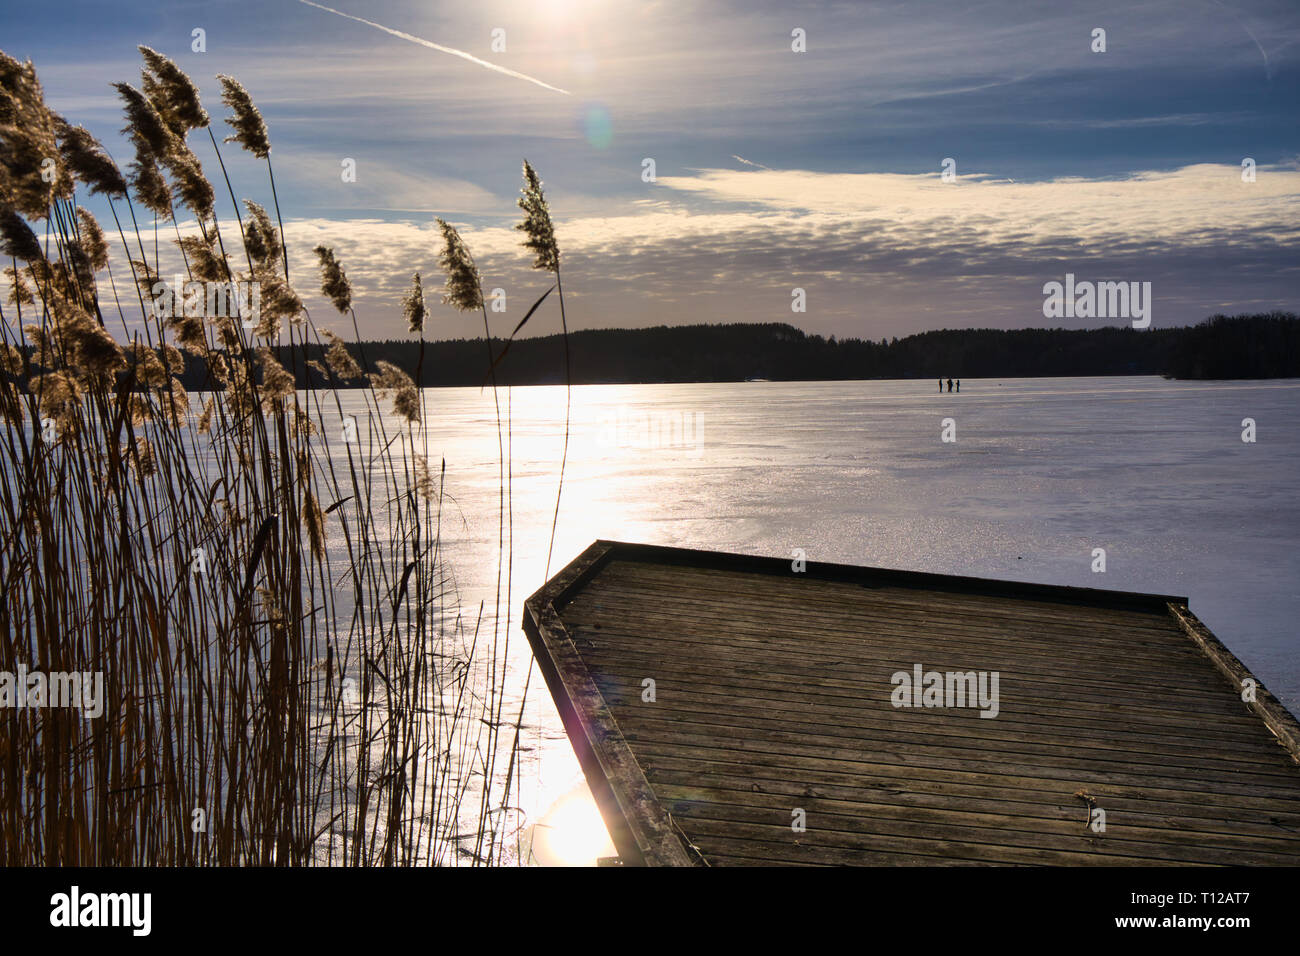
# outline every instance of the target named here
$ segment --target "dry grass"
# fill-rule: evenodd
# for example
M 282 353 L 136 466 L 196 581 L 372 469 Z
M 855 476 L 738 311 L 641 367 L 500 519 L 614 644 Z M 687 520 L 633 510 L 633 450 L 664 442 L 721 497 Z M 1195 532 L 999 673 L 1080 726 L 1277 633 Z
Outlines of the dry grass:
M 489 629 L 461 616 L 441 548 L 442 480 L 423 442 L 424 400 L 406 371 L 382 363 L 370 380 L 353 442 L 344 442 L 344 408 L 337 391 L 295 391 L 306 341 L 321 341 L 291 282 L 282 229 L 254 202 L 235 223 L 218 221 L 211 186 L 187 138 L 205 128 L 224 177 L 225 162 L 193 84 L 166 58 L 146 49 L 143 90 L 120 84 L 136 159 L 125 176 L 92 137 L 47 109 L 33 69 L 0 54 L 0 231 L 11 268 L 11 294 L 0 310 L 0 416 L 0 671 L 95 672 L 103 674 L 104 714 L 89 720 L 72 708 L 0 707 L 0 863 L 62 865 L 414 864 L 500 861 L 506 839 L 521 715 L 505 713 L 509 598 L 506 460 L 502 454 L 496 604 Z M 261 283 L 262 315 L 153 317 L 147 300 L 161 264 L 157 229 L 184 214 L 198 222 L 199 237 L 176 238 L 190 278 Z M 235 80 L 221 78 L 236 143 L 270 165 L 270 141 L 252 100 Z M 445 259 L 457 303 L 483 308 L 478 274 L 453 229 Z M 78 188 L 106 196 L 129 263 L 110 263 L 98 223 L 75 203 Z M 533 176 L 530 242 L 544 268 L 559 269 L 548 218 Z M 344 268 L 321 247 L 322 293 L 357 326 Z M 185 394 L 180 349 L 204 358 L 213 378 L 201 394 Z M 363 371 L 327 332 L 331 380 Z M 417 277 L 406 308 L 410 327 L 423 333 L 422 290 Z M 111 301 L 123 323 L 121 342 L 107 331 L 103 307 Z M 136 203 L 153 213 L 152 242 L 136 221 Z M 142 310 L 130 336 L 121 298 Z M 385 392 L 395 400 L 395 416 L 381 410 Z M 42 241 L 28 223 L 44 223 Z

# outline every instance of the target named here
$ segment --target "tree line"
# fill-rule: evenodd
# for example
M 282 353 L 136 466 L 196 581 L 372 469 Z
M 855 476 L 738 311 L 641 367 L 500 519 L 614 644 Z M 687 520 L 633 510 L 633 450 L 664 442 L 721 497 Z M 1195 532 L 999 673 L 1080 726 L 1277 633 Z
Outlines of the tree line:
M 744 323 L 575 331 L 568 336 L 569 363 L 574 384 L 669 383 L 736 381 L 758 378 L 777 381 L 931 378 L 1005 378 L 1051 376 L 1159 375 L 1179 379 L 1300 377 L 1300 318 L 1290 312 L 1212 317 L 1195 326 L 1137 331 L 1128 326 L 1084 330 L 1052 329 L 956 329 L 931 331 L 876 341 L 811 334 L 784 323 Z M 480 338 L 426 342 L 407 339 L 346 343 L 347 350 L 364 370 L 373 371 L 379 362 L 389 362 L 416 376 L 422 386 L 479 386 L 491 382 L 488 348 Z M 565 343 L 559 334 L 515 340 L 500 359 L 505 342 L 494 339 L 491 346 L 496 382 L 502 385 L 563 384 L 565 373 Z M 299 388 L 329 387 L 324 347 L 311 344 L 283 363 L 294 372 Z M 211 388 L 203 358 L 187 354 L 182 384 L 190 391 Z M 335 383 L 347 388 L 364 384 L 364 379 Z
M 1267 314 L 1213 317 L 1194 327 L 1136 330 L 1128 326 L 1085 330 L 1051 329 L 959 329 L 931 331 L 880 341 L 810 334 L 784 323 L 702 325 L 575 331 L 568 336 L 569 362 L 574 384 L 663 383 L 734 381 L 756 378 L 791 381 L 890 378 L 984 378 L 997 377 L 1159 375 L 1181 379 L 1300 377 L 1300 317 L 1275 311 Z M 423 363 L 419 362 L 420 343 L 408 340 L 386 340 L 347 346 L 360 365 L 371 367 L 381 359 L 413 372 L 420 363 L 423 386 L 478 386 L 488 381 L 488 351 L 482 338 L 424 343 Z M 505 385 L 559 384 L 564 382 L 565 348 L 561 335 L 515 340 L 495 369 L 497 383 Z M 308 370 L 298 384 L 305 386 L 328 385 L 315 370 Z M 491 354 L 499 356 L 504 343 L 494 339 Z

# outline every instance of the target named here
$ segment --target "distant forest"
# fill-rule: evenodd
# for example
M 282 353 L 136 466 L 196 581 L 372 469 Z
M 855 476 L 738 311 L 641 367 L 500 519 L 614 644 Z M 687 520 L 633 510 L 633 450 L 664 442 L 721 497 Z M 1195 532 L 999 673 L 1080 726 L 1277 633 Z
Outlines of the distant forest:
M 568 336 L 572 379 L 575 384 L 741 381 L 746 379 L 797 380 L 1153 375 L 1184 379 L 1300 377 L 1300 321 L 1295 314 L 1277 312 L 1259 315 L 1215 316 L 1196 326 L 1144 331 L 1128 327 L 1093 329 L 943 330 L 878 341 L 810 335 L 787 324 L 734 324 L 575 331 Z M 478 386 L 487 380 L 488 354 L 483 339 L 425 342 L 422 363 L 419 342 L 408 339 L 349 343 L 349 351 L 365 367 L 372 370 L 378 361 L 389 361 L 413 375 L 419 363 L 424 386 Z M 498 383 L 516 385 L 564 383 L 564 344 L 559 335 L 516 340 L 496 369 Z M 206 378 L 203 360 L 187 355 L 186 388 L 203 388 Z M 299 386 L 319 386 L 329 382 L 298 362 Z M 322 361 L 321 348 L 309 346 L 308 358 Z M 505 342 L 493 340 L 492 353 L 498 356 Z

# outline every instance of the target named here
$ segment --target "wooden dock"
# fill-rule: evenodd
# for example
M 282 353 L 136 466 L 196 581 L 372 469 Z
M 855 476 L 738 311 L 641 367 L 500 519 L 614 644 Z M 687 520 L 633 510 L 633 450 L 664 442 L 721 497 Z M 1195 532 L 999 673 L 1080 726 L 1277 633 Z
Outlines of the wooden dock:
M 524 627 L 624 865 L 1300 865 L 1300 724 L 1189 611 L 1186 598 L 1039 585 L 812 563 L 795 572 L 792 561 L 598 541 L 526 602 Z M 1253 681 L 1254 701 L 1242 700 Z

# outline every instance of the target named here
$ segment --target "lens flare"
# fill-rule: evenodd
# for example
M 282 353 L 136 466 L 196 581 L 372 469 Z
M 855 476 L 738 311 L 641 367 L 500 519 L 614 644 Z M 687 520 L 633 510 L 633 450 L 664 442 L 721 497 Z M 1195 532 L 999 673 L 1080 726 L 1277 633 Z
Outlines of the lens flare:
M 613 137 L 612 119 L 607 108 L 600 104 L 591 104 L 585 108 L 582 121 L 585 136 L 589 144 L 596 149 L 605 149 L 612 143 Z
M 609 837 L 598 809 L 585 783 L 581 782 L 553 804 L 533 829 L 532 852 L 538 863 L 544 866 L 595 866 L 598 858 L 617 856 L 617 851 Z

